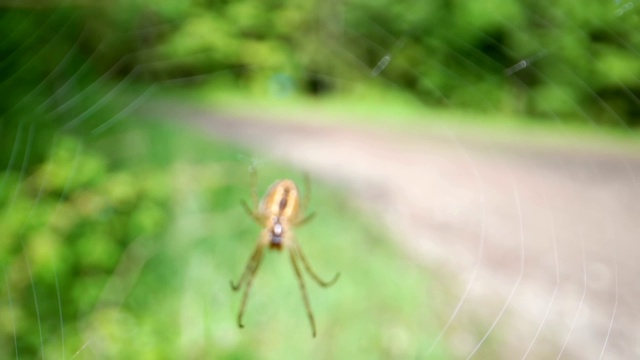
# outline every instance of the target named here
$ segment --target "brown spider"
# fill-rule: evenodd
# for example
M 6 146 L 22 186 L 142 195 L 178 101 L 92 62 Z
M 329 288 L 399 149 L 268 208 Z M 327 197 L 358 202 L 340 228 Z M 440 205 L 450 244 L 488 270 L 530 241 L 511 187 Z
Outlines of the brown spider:
M 239 328 L 243 327 L 242 320 L 243 314 L 254 275 L 257 271 L 263 256 L 265 247 L 281 251 L 285 249 L 289 250 L 290 259 L 298 281 L 311 327 L 313 337 L 316 337 L 316 326 L 301 271 L 298 262 L 300 260 L 309 274 L 320 286 L 325 287 L 331 286 L 338 280 L 340 273 L 337 273 L 331 281 L 324 281 L 313 271 L 308 262 L 294 236 L 292 228 L 308 222 L 314 217 L 314 212 L 303 218 L 299 218 L 299 211 L 301 207 L 298 188 L 294 182 L 288 179 L 279 180 L 272 184 L 265 195 L 259 203 L 256 188 L 256 172 L 251 171 L 251 193 L 256 211 L 252 211 L 245 201 L 240 202 L 246 211 L 263 229 L 256 246 L 237 285 L 231 281 L 231 286 L 234 291 L 239 290 L 244 283 L 246 284 L 237 320 Z M 309 198 L 308 178 L 304 177 L 307 189 L 303 205 L 307 205 Z

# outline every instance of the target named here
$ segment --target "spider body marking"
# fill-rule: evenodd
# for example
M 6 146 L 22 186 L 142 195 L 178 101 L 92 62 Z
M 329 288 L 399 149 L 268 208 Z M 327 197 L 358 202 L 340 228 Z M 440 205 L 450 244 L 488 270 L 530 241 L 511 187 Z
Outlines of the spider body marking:
M 293 181 L 285 179 L 275 182 L 269 189 L 259 205 L 259 216 L 264 219 L 263 225 L 269 234 L 270 242 L 270 248 L 281 250 L 283 249 L 283 241 L 287 241 L 285 232 L 297 218 L 299 213 L 300 204 L 297 186 Z
M 301 204 L 298 188 L 295 183 L 288 179 L 276 181 L 267 191 L 265 195 L 259 203 L 257 198 L 255 172 L 252 171 L 252 197 L 256 211 L 252 211 L 250 207 L 244 202 L 241 202 L 246 212 L 263 228 L 257 245 L 247 264 L 243 273 L 237 284 L 231 283 L 231 287 L 235 292 L 245 285 L 245 287 L 237 319 L 239 327 L 243 328 L 242 319 L 252 282 L 262 259 L 265 247 L 281 251 L 286 249 L 289 253 L 294 272 L 297 278 L 311 327 L 313 337 L 317 336 L 314 317 L 311 308 L 302 274 L 298 263 L 301 262 L 307 272 L 320 286 L 327 287 L 332 285 L 338 280 L 340 273 L 336 274 L 332 280 L 324 281 L 313 271 L 295 238 L 292 231 L 292 227 L 301 225 L 313 219 L 313 213 L 304 218 L 299 217 L 301 208 L 306 207 L 309 198 L 308 183 L 308 178 L 305 178 L 307 185 L 307 195 Z

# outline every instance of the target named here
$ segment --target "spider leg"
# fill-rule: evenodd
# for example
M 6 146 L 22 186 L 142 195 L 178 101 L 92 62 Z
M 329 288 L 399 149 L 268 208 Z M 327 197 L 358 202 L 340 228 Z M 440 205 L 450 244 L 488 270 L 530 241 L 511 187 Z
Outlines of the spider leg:
M 315 212 L 312 212 L 300 220 L 297 221 L 293 224 L 296 226 L 300 226 L 305 224 L 309 222 L 315 218 L 316 214 Z
M 259 205 L 259 197 L 257 191 L 257 169 L 255 164 L 252 164 L 249 169 L 250 173 L 250 179 L 251 195 L 254 207 L 255 208 L 257 209 Z
M 311 186 L 309 174 L 305 172 L 304 175 L 304 185 L 305 189 L 303 197 L 301 201 L 301 209 L 306 210 L 309 204 L 311 195 Z M 293 225 L 298 226 L 304 225 L 309 222 L 315 218 L 316 214 L 315 212 L 312 212 L 305 217 L 293 223 Z
M 297 262 L 296 257 L 295 249 L 291 248 L 290 252 L 290 256 L 291 260 L 299 285 L 302 295 L 307 314 L 309 319 L 312 331 L 312 335 L 315 339 L 316 335 L 316 329 L 314 317 L 312 311 L 306 289 L 302 275 Z
M 254 276 L 258 269 L 262 259 L 263 251 L 264 247 L 263 243 L 259 243 L 257 246 L 251 261 L 252 265 L 250 270 L 248 266 L 247 271 L 243 275 L 243 279 L 245 274 L 248 274 L 246 285 L 243 295 L 240 308 L 237 320 L 239 328 L 243 328 L 242 319 L 251 287 Z
M 308 206 L 310 201 L 311 195 L 311 183 L 309 175 L 307 172 L 304 172 L 304 194 L 301 205 L 302 205 L 302 209 L 307 209 Z
M 310 265 L 302 250 L 295 239 L 292 239 L 293 245 L 293 250 L 300 258 L 305 268 L 309 274 L 320 286 L 324 287 L 328 287 L 334 284 L 338 280 L 340 276 L 339 272 L 329 281 L 325 281 L 320 278 L 313 270 Z
M 251 210 L 251 209 L 247 203 L 243 200 L 240 201 L 241 205 L 245 211 L 258 225 L 262 225 L 262 219 L 258 214 Z
M 263 246 L 264 246 L 261 241 L 255 248 L 248 261 L 242 274 L 236 285 L 231 279 L 230 282 L 231 286 L 234 291 L 239 290 L 248 275 L 253 272 L 257 262 L 258 262 L 261 255 Z

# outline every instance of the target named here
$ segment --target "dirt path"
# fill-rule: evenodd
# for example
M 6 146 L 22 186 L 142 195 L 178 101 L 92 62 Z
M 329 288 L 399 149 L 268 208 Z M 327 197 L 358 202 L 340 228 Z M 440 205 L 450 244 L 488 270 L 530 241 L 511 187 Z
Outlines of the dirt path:
M 358 201 L 382 218 L 409 254 L 442 276 L 444 288 L 452 283 L 453 303 L 441 304 L 442 338 L 455 346 L 461 358 L 483 354 L 483 347 L 499 345 L 504 358 L 555 358 L 598 359 L 627 359 L 640 357 L 640 283 L 636 277 L 640 272 L 640 157 L 633 155 L 616 155 L 593 151 L 573 151 L 508 144 L 498 145 L 452 133 L 444 136 L 424 131 L 409 134 L 342 126 L 297 125 L 215 114 L 196 110 L 173 109 L 173 115 L 192 125 L 197 126 L 219 139 L 247 146 L 292 163 L 325 180 L 351 190 Z

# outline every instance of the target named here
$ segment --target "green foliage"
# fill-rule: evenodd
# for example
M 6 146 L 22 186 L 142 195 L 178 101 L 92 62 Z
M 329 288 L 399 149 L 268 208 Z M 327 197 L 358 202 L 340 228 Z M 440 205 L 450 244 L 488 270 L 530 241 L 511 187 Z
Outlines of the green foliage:
M 36 106 L 42 116 L 51 117 L 51 112 L 88 84 L 81 79 L 93 80 L 87 73 L 116 75 L 123 79 L 208 81 L 278 93 L 278 79 L 286 78 L 290 88 L 304 94 L 346 93 L 361 85 L 385 87 L 390 83 L 412 94 L 427 104 L 491 112 L 514 108 L 526 115 L 583 119 L 594 122 L 634 125 L 638 117 L 637 99 L 640 88 L 640 70 L 637 59 L 639 18 L 612 1 L 587 4 L 574 0 L 564 0 L 552 5 L 528 1 L 493 1 L 494 5 L 472 1 L 434 1 L 422 3 L 384 0 L 335 2 L 258 1 L 125 1 L 80 8 L 65 6 L 40 11 L 4 10 L 0 27 L 9 36 L 2 43 L 2 52 L 12 54 L 3 61 L 0 72 L 8 75 L 9 81 L 0 85 L 8 96 L 0 102 L 0 110 L 21 103 L 11 114 L 18 118 L 21 109 L 31 109 L 33 104 L 58 101 L 58 106 Z M 63 113 L 55 111 L 56 118 L 82 117 L 80 123 L 92 120 L 94 113 L 84 114 L 87 108 L 66 106 Z M 371 78 L 369 73 L 385 55 L 392 60 L 379 76 Z M 548 94 L 557 92 L 574 104 L 547 103 Z M 514 72 L 504 72 L 522 61 L 528 61 L 527 67 Z M 77 71 L 83 73 L 71 84 L 59 87 Z M 81 97 L 92 100 L 90 91 Z
M 170 215 L 167 210 L 168 198 L 156 196 L 153 181 L 162 181 L 162 177 L 152 170 L 107 171 L 109 167 L 103 156 L 85 149 L 76 139 L 65 137 L 57 140 L 47 160 L 36 167 L 32 173 L 23 174 L 12 171 L 1 173 L 4 178 L 9 179 L 1 189 L 0 244 L 0 263 L 4 274 L 3 299 L 8 299 L 11 304 L 2 325 L 0 343 L 3 350 L 1 357 L 10 357 L 15 351 L 12 341 L 14 335 L 19 341 L 17 350 L 21 357 L 35 357 L 40 351 L 40 332 L 49 340 L 44 348 L 45 352 L 55 352 L 49 346 L 57 347 L 63 331 L 69 339 L 74 339 L 79 331 L 75 322 L 93 312 L 102 290 L 117 265 L 123 250 L 139 239 L 163 233 Z M 62 327 L 57 320 L 61 317 L 68 320 Z
M 96 39 L 92 35 L 91 27 L 98 25 L 87 20 L 91 13 L 88 9 L 69 7 L 55 7 L 35 10 L 0 8 L 0 33 L 8 35 L 0 41 L 0 52 L 3 56 L 0 62 L 0 133 L 2 137 L 0 144 L 0 169 L 17 170 L 28 169 L 44 160 L 57 136 L 79 135 L 85 137 L 101 125 L 117 116 L 127 104 L 119 104 L 115 95 L 118 91 L 100 75 L 103 70 L 115 74 L 126 67 L 106 62 Z

